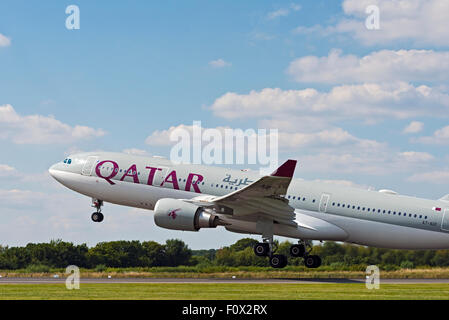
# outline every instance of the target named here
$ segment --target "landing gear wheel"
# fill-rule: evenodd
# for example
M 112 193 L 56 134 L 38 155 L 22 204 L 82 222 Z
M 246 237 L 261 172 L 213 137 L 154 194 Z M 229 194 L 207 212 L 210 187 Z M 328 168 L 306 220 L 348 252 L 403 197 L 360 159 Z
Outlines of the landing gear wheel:
M 319 256 L 315 255 L 309 255 L 304 258 L 304 260 L 305 266 L 309 268 L 318 268 L 321 264 L 321 259 Z
M 301 244 L 295 244 L 290 247 L 290 255 L 293 257 L 303 257 L 305 253 L 305 246 Z
M 259 243 L 254 246 L 254 251 L 257 256 L 268 256 L 270 251 L 270 248 L 268 243 Z
M 92 221 L 97 222 L 102 222 L 104 218 L 104 215 L 100 212 L 94 212 L 91 217 Z
M 287 265 L 288 261 L 286 256 L 285 255 L 281 255 L 275 254 L 270 257 L 270 263 L 271 267 L 276 268 L 283 268 Z

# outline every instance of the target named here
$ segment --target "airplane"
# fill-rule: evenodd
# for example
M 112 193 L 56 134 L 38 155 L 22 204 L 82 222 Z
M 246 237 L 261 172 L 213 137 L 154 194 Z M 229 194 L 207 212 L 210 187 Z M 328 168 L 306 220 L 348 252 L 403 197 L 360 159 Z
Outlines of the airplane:
M 287 256 L 276 253 L 275 235 L 297 239 L 298 243 L 290 246 L 291 257 L 303 257 L 305 266 L 309 268 L 318 268 L 321 264 L 320 256 L 311 254 L 313 241 L 336 241 L 376 247 L 402 249 L 449 249 L 449 195 L 433 200 L 400 195 L 391 190 L 367 190 L 293 178 L 297 160 L 288 160 L 269 175 L 261 176 L 258 172 L 188 164 L 176 164 L 163 157 L 148 157 L 106 152 L 91 152 L 72 155 L 48 168 L 51 176 L 67 188 L 92 198 L 92 205 L 96 210 L 90 217 L 95 222 L 103 221 L 102 207 L 105 202 L 144 209 L 153 210 L 155 225 L 172 230 L 197 231 L 203 228 L 213 228 L 222 227 L 231 232 L 258 235 L 262 236 L 262 241 L 254 246 L 255 255 L 269 258 L 270 265 L 275 268 L 283 268 L 288 264 Z

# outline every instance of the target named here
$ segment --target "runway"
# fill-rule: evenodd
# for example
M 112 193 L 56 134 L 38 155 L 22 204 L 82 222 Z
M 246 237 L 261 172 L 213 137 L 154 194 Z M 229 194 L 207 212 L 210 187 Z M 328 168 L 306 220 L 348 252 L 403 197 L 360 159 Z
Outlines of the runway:
M 223 284 L 227 283 L 248 284 L 342 284 L 346 283 L 348 284 L 365 283 L 366 279 L 308 279 L 304 278 L 292 279 L 237 279 L 225 278 L 221 279 L 211 278 L 151 278 L 81 278 L 79 283 L 106 284 L 136 284 L 140 283 L 145 284 L 149 284 L 153 283 L 158 284 L 165 283 L 173 284 L 177 283 L 192 284 L 198 284 L 202 283 L 209 284 Z M 65 283 L 66 278 L 41 278 L 1 277 L 0 284 L 52 284 Z M 449 279 L 380 279 L 381 284 L 449 284 Z

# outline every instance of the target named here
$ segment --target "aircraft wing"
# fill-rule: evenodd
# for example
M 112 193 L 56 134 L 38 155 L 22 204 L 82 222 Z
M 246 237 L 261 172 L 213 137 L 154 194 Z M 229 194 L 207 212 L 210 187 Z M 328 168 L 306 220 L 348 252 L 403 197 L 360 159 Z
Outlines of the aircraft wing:
M 293 176 L 296 165 L 296 160 L 288 160 L 270 175 L 261 177 L 260 179 L 241 189 L 220 197 L 211 197 L 200 199 L 191 199 L 201 206 L 214 206 L 217 213 L 230 214 L 236 219 L 252 220 L 256 221 L 261 218 L 273 220 L 274 222 L 293 226 L 297 226 L 294 220 L 295 217 L 294 208 L 290 206 L 284 196 L 286 193 Z

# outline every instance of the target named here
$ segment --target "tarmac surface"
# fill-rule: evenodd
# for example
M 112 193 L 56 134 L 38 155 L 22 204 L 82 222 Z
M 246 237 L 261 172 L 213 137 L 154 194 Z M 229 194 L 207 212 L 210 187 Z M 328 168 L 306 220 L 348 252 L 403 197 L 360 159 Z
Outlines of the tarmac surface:
M 105 283 L 117 284 L 124 283 L 122 284 L 153 283 L 196 283 L 212 283 L 216 284 L 225 283 L 232 283 L 263 284 L 320 284 L 318 283 L 326 284 L 365 283 L 366 279 L 308 279 L 304 278 L 292 279 L 284 279 L 280 278 L 274 279 L 239 279 L 225 278 L 221 279 L 211 278 L 212 279 L 203 278 L 199 279 L 195 278 L 81 278 L 79 282 L 96 284 L 94 283 L 107 284 Z M 52 284 L 65 283 L 66 279 L 62 277 L 42 278 L 2 277 L 0 280 L 0 284 Z M 382 284 L 449 284 L 449 279 L 380 279 Z

